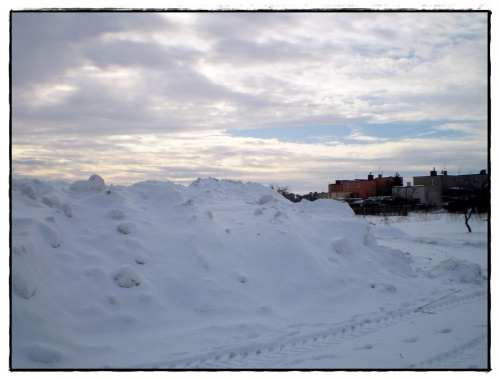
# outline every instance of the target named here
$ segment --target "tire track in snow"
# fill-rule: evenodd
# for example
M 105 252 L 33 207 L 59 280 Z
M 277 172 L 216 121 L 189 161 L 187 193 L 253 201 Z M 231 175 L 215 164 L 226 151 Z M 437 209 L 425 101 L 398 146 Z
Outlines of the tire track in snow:
M 462 305 L 468 304 L 485 299 L 487 295 L 484 291 L 477 291 L 461 296 L 456 296 L 439 299 L 424 307 L 399 309 L 368 317 L 362 317 L 357 321 L 346 321 L 322 331 L 305 335 L 297 335 L 284 341 L 275 341 L 264 343 L 241 346 L 205 354 L 189 356 L 159 363 L 143 364 L 132 368 L 189 369 L 252 369 L 289 368 L 300 364 L 306 355 L 311 360 L 331 359 L 334 365 L 335 353 L 324 354 L 325 349 L 341 350 L 341 344 L 368 335 L 379 330 L 434 313 L 441 310 L 451 310 Z M 479 347 L 485 336 L 480 336 L 462 345 L 440 355 L 430 358 L 423 362 L 412 364 L 415 368 L 436 367 L 436 363 L 443 363 L 446 358 L 446 365 L 453 365 L 454 359 L 451 363 L 448 359 L 459 358 L 465 351 Z
M 474 362 L 476 357 L 484 357 L 484 369 L 487 365 L 487 351 L 486 346 L 482 344 L 487 338 L 487 334 L 483 334 L 463 344 L 441 354 L 433 356 L 426 360 L 418 363 L 410 365 L 410 368 L 426 368 L 441 369 L 450 368 L 448 369 L 457 368 L 462 368 L 466 367 L 470 369 L 476 368 L 474 364 L 468 364 Z

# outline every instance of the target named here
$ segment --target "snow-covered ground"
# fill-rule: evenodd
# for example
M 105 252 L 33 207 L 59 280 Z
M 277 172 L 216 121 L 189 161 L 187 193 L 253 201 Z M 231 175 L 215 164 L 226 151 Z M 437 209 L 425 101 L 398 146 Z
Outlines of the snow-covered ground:
M 357 217 L 346 204 L 330 200 L 293 204 L 268 187 L 254 183 L 211 179 L 198 180 L 186 187 L 167 182 L 145 181 L 128 187 L 108 185 L 97 175 L 74 183 L 44 182 L 34 179 L 12 180 L 12 298 L 12 369 L 112 368 L 129 369 L 149 368 L 264 369 L 488 369 L 489 326 L 488 295 L 488 222 L 477 220 L 472 223 L 473 232 L 468 234 L 462 220 L 445 214 L 413 214 L 408 217 Z

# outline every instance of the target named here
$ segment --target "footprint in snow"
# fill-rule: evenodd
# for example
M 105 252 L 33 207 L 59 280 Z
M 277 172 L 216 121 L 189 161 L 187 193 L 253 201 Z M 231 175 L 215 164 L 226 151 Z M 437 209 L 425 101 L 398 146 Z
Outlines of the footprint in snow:
M 136 270 L 132 266 L 128 265 L 124 265 L 114 272 L 113 278 L 114 282 L 120 287 L 125 288 L 131 288 L 137 286 L 139 286 L 142 280 L 140 276 Z
M 240 283 L 244 283 L 247 282 L 247 277 L 244 275 L 240 275 L 238 278 L 238 279 Z
M 340 262 L 333 256 L 328 256 L 327 259 L 329 261 L 336 264 Z M 372 287 L 374 287 L 373 285 Z
M 261 208 L 257 208 L 256 210 L 255 208 L 254 215 L 261 215 L 263 214 L 263 210 Z
M 117 220 L 124 218 L 124 214 L 122 210 L 118 209 L 114 209 L 110 211 L 106 214 L 112 219 Z
M 63 356 L 62 352 L 54 346 L 48 343 L 35 343 L 25 347 L 27 356 L 32 360 L 36 362 L 42 363 L 46 363 L 48 364 L 58 362 Z
M 135 224 L 128 222 L 124 223 L 122 223 L 117 226 L 117 229 L 120 233 L 125 234 L 129 234 L 135 230 Z
M 331 244 L 332 247 L 335 252 L 339 254 L 350 254 L 352 251 L 350 243 L 348 239 L 344 238 L 338 238 L 334 240 L 333 240 Z
M 452 331 L 451 328 L 444 328 L 438 331 L 436 332 L 439 333 L 450 333 Z

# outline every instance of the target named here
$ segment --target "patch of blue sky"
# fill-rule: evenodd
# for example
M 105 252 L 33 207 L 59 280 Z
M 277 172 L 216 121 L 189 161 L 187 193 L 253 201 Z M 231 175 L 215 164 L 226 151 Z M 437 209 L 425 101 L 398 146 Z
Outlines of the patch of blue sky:
M 464 131 L 454 130 L 441 130 L 434 128 L 445 123 L 414 122 L 416 123 L 395 123 L 373 124 L 366 124 L 353 127 L 353 131 L 363 136 L 372 137 L 377 139 L 392 140 L 396 140 L 412 138 L 456 138 L 465 136 Z
M 273 138 L 283 142 L 310 143 L 316 143 L 322 141 L 341 141 L 347 138 L 351 133 L 351 127 L 343 125 L 328 126 L 326 125 L 321 125 L 317 126 L 269 127 L 235 130 L 227 130 L 226 134 L 236 137 L 250 137 L 268 139 Z
M 457 130 L 441 130 L 434 128 L 445 122 L 419 122 L 409 123 L 404 123 L 365 124 L 357 125 L 333 125 L 299 126 L 267 127 L 247 129 L 233 129 L 224 131 L 227 135 L 235 137 L 249 137 L 267 139 L 276 139 L 283 142 L 306 143 L 350 143 L 365 144 L 374 143 L 382 141 L 390 141 L 415 138 L 458 138 L 466 136 L 464 132 Z

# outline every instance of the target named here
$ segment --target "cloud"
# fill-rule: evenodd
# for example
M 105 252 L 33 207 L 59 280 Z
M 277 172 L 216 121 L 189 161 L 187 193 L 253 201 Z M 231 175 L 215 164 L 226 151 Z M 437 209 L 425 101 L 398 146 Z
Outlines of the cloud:
M 147 176 L 183 180 L 194 174 L 227 175 L 265 181 L 275 176 L 296 181 L 317 181 L 329 171 L 347 174 L 349 166 L 372 171 L 381 161 L 387 167 L 409 153 L 414 156 L 404 163 L 416 168 L 412 162 L 429 162 L 453 155 L 458 145 L 472 142 L 479 153 L 466 152 L 472 166 L 486 162 L 487 124 L 487 14 L 475 12 L 399 13 L 331 12 L 237 13 L 43 12 L 13 12 L 12 17 L 12 119 L 13 171 L 15 175 L 83 175 L 101 167 L 111 178 L 129 183 Z M 290 127 L 302 128 L 299 139 L 283 138 Z M 354 130 L 352 134 L 329 133 L 326 127 Z M 260 130 L 260 134 L 236 134 L 236 130 Z M 277 135 L 261 136 L 274 128 L 283 128 Z M 406 125 L 407 132 L 392 127 Z M 412 144 L 425 147 L 414 150 Z
M 326 185 L 334 180 L 361 177 L 370 172 L 376 172 L 380 166 L 385 174 L 392 175 L 397 171 L 405 177 L 425 174 L 434 166 L 446 165 L 450 174 L 468 170 L 475 172 L 485 167 L 484 152 L 487 146 L 482 139 L 471 139 L 467 140 L 410 138 L 397 141 L 380 141 L 376 144 L 356 143 L 340 143 L 332 144 L 317 142 L 308 144 L 251 137 L 236 137 L 213 133 L 191 132 L 159 135 L 141 135 L 94 138 L 68 138 L 61 140 L 40 142 L 34 137 L 23 144 L 14 146 L 13 170 L 29 172 L 33 176 L 43 173 L 48 177 L 71 181 L 84 178 L 96 172 L 109 183 L 128 185 L 146 179 L 169 180 L 186 185 L 199 177 L 212 177 L 261 182 L 265 184 L 274 183 L 287 184 L 294 192 L 326 191 Z M 30 162 L 35 151 L 38 162 Z
M 168 23 L 156 14 L 110 13 L 46 12 L 14 12 L 12 16 L 12 79 L 14 85 L 36 82 L 50 81 L 61 75 L 67 70 L 80 65 L 84 59 L 82 45 L 92 43 L 100 37 L 123 30 L 141 32 L 150 32 L 157 28 L 168 29 Z

